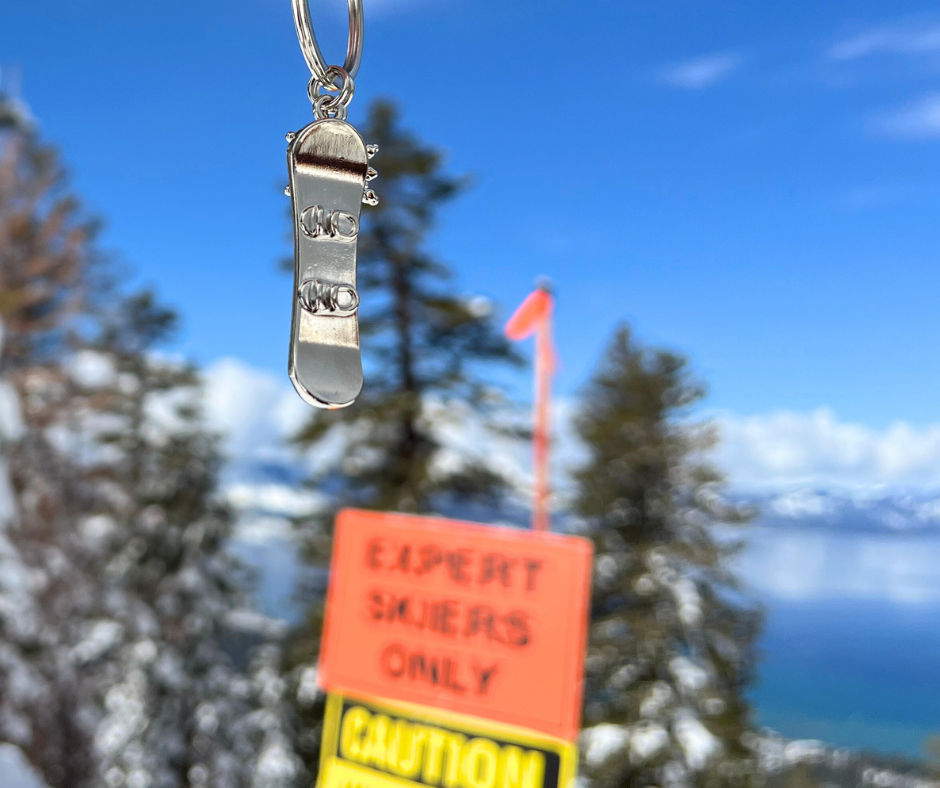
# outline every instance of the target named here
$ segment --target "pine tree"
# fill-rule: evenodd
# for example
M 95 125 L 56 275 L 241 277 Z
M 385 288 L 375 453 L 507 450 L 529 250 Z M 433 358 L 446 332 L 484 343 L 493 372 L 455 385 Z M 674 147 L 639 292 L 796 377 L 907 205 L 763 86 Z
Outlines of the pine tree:
M 36 600 L 32 615 L 34 633 L 29 650 L 29 667 L 35 692 L 16 718 L 16 731 L 1 732 L 14 738 L 30 759 L 56 788 L 79 786 L 93 775 L 92 740 L 95 713 L 70 654 L 93 599 L 95 556 L 82 537 L 79 525 L 90 504 L 90 488 L 82 483 L 72 461 L 57 443 L 66 441 L 61 428 L 68 400 L 68 377 L 63 363 L 75 318 L 83 305 L 82 282 L 91 281 L 95 262 L 90 243 L 96 226 L 84 217 L 77 201 L 69 192 L 55 149 L 41 143 L 18 111 L 0 137 L 0 311 L 7 329 L 0 367 L 22 407 L 23 427 L 17 440 L 6 447 L 17 517 L 7 526 L 7 536 L 27 568 L 30 590 Z
M 494 391 L 475 374 L 480 364 L 518 360 L 495 326 L 487 301 L 481 298 L 460 298 L 447 286 L 453 275 L 445 264 L 431 256 L 425 246 L 438 211 L 462 190 L 466 180 L 446 174 L 441 152 L 424 144 L 400 127 L 397 112 L 393 104 L 380 101 L 371 107 L 363 136 L 379 145 L 381 201 L 377 207 L 365 210 L 359 240 L 359 285 L 362 295 L 360 326 L 367 367 L 367 384 L 357 404 L 340 412 L 317 414 L 298 437 L 299 445 L 310 446 L 338 427 L 345 435 L 341 490 L 336 496 L 337 504 L 402 511 L 428 511 L 445 496 L 461 500 L 499 497 L 504 481 L 478 463 L 452 468 L 439 468 L 440 446 L 429 411 L 435 404 L 460 402 L 479 412 L 484 411 Z
M 198 377 L 193 367 L 158 355 L 177 319 L 148 293 L 124 298 L 111 280 L 94 243 L 95 224 L 85 218 L 76 199 L 69 195 L 54 150 L 41 144 L 31 130 L 16 126 L 0 139 L 0 311 L 9 329 L 0 362 L 0 373 L 11 385 L 0 388 L 0 416 L 8 412 L 7 402 L 22 401 L 23 426 L 2 447 L 7 458 L 16 518 L 2 520 L 0 547 L 0 738 L 16 741 L 52 788 L 96 788 L 105 784 L 135 788 L 296 788 L 304 770 L 291 750 L 292 720 L 276 646 L 263 648 L 249 673 L 229 655 L 225 645 L 246 619 L 247 576 L 225 549 L 233 519 L 214 491 L 220 462 L 216 439 L 201 422 Z M 23 567 L 15 601 L 3 583 L 16 577 L 15 564 Z
M 381 100 L 370 107 L 363 137 L 379 146 L 379 206 L 364 209 L 359 244 L 360 325 L 367 383 L 357 403 L 341 411 L 316 413 L 296 440 L 301 447 L 311 448 L 331 437 L 340 437 L 343 455 L 311 482 L 329 493 L 331 503 L 323 515 L 305 526 L 306 545 L 311 562 L 322 569 L 329 558 L 331 525 L 334 512 L 343 506 L 423 513 L 471 503 L 497 506 L 507 488 L 506 480 L 479 461 L 446 453 L 438 429 L 445 421 L 476 419 L 495 429 L 489 418 L 499 394 L 478 375 L 487 364 L 517 364 L 519 360 L 496 327 L 488 302 L 482 298 L 461 298 L 453 293 L 451 270 L 426 249 L 439 210 L 462 191 L 467 179 L 446 174 L 442 153 L 401 128 L 396 107 Z M 298 635 L 295 658 L 308 678 L 314 673 L 322 614 L 322 594 L 311 602 L 309 621 Z M 303 737 L 309 769 L 316 771 L 318 733 L 324 700 L 315 691 L 305 691 L 301 708 L 309 728 Z M 312 679 L 301 683 L 301 688 L 312 686 Z
M 814 776 L 813 771 L 809 765 L 805 763 L 797 763 L 792 766 L 786 776 L 784 784 L 784 788 L 820 788 L 820 781 Z
M 619 329 L 586 391 L 576 426 L 591 456 L 576 477 L 578 492 L 575 509 L 589 527 L 596 549 L 591 635 L 586 667 L 585 725 L 614 724 L 621 726 L 617 754 L 589 765 L 588 774 L 603 785 L 669 786 L 739 784 L 747 780 L 753 766 L 739 737 L 749 729 L 748 708 L 743 692 L 752 670 L 758 613 L 741 602 L 727 560 L 734 547 L 715 539 L 713 524 L 745 522 L 748 514 L 727 503 L 721 495 L 722 477 L 706 458 L 716 436 L 706 425 L 689 422 L 689 411 L 703 396 L 703 388 L 689 376 L 686 359 L 672 353 L 640 347 L 627 328 Z M 600 726 L 586 733 L 588 739 L 598 732 L 609 737 L 610 729 Z
M 99 694 L 107 712 L 97 728 L 96 743 L 105 760 L 99 768 L 110 782 L 164 788 L 185 785 L 218 788 L 290 788 L 302 775 L 302 766 L 290 750 L 286 709 L 275 704 L 279 678 L 276 654 L 270 647 L 253 679 L 234 664 L 224 645 L 234 619 L 248 604 L 246 570 L 227 552 L 233 517 L 214 494 L 220 462 L 216 439 L 201 423 L 198 382 L 194 368 L 155 354 L 175 328 L 176 316 L 158 304 L 150 293 L 125 300 L 106 322 L 100 338 L 90 346 L 111 374 L 80 393 L 107 415 L 106 422 L 89 421 L 96 445 L 105 450 L 89 470 L 100 486 L 120 491 L 106 516 L 122 526 L 101 537 L 109 543 L 99 619 L 89 631 L 83 665 L 98 678 Z M 277 742 L 270 739 L 275 728 L 283 731 Z
M 33 134 L 15 130 L 0 135 L 0 297 L 0 312 L 4 316 L 8 334 L 3 361 L 13 375 L 19 368 L 36 365 L 61 356 L 67 334 L 67 316 L 78 313 L 86 294 L 82 280 L 91 280 L 94 262 L 91 243 L 98 226 L 82 214 L 78 201 L 67 189 L 66 177 L 54 148 L 40 143 Z
M 9 532 L 15 521 L 17 509 L 8 473 L 7 452 L 22 436 L 23 424 L 16 392 L 8 382 L 0 378 L 0 740 L 27 747 L 34 738 L 29 712 L 38 703 L 49 702 L 49 686 L 32 663 L 31 655 L 40 639 L 42 615 L 37 604 L 29 570 Z M 4 330 L 0 319 L 0 351 L 2 351 Z

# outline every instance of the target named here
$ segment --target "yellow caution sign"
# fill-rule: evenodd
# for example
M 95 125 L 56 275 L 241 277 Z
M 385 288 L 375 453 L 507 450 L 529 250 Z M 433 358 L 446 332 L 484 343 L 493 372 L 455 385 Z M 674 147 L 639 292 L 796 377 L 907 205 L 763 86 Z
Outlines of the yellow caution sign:
M 327 700 L 318 788 L 572 788 L 577 766 L 577 751 L 573 744 L 522 729 L 420 706 L 391 704 L 330 693 Z

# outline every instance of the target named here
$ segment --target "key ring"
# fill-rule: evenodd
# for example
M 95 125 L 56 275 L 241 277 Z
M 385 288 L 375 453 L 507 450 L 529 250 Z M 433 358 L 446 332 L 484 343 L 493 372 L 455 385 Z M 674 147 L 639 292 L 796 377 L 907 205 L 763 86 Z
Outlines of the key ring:
M 316 38 L 309 9 L 308 0 L 291 0 L 298 38 L 305 60 L 312 74 L 325 89 L 334 93 L 339 89 L 329 77 L 329 67 L 321 51 Z M 347 51 L 344 67 L 345 72 L 355 79 L 361 63 L 363 34 L 363 21 L 362 0 L 348 0 L 349 28 Z

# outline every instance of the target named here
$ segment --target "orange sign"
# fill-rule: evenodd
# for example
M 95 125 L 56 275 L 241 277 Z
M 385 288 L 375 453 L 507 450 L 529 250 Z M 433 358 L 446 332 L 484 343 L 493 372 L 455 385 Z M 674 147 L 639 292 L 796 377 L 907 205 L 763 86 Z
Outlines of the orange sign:
M 319 678 L 326 689 L 434 706 L 541 731 L 569 741 L 576 737 L 579 723 L 592 548 L 588 539 L 479 525 L 457 521 L 345 509 L 337 519 Z

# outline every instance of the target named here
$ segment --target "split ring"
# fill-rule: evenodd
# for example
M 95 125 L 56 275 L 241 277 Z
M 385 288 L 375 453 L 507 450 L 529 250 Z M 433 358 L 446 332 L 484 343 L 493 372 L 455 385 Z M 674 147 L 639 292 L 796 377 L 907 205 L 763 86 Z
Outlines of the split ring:
M 334 84 L 327 74 L 329 67 L 323 55 L 316 38 L 309 9 L 308 0 L 292 0 L 292 5 L 298 38 L 305 60 L 313 76 L 323 85 Z M 353 78 L 357 75 L 361 62 L 364 23 L 363 19 L 362 0 L 347 0 L 349 13 L 349 29 L 347 51 L 344 67 L 345 71 Z

